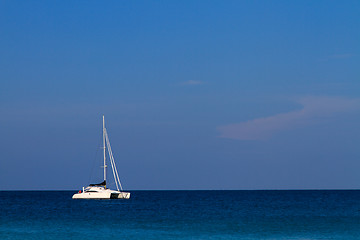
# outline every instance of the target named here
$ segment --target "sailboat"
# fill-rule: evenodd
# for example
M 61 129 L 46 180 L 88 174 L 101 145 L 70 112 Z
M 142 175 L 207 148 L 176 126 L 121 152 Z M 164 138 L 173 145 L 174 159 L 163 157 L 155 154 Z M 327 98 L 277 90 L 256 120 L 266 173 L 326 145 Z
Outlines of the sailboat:
M 122 188 L 114 159 L 108 135 L 105 126 L 105 121 L 103 116 L 103 170 L 104 178 L 103 182 L 96 184 L 91 184 L 87 187 L 83 187 L 80 191 L 72 196 L 73 199 L 130 199 L 130 192 L 124 192 Z M 118 190 L 112 190 L 107 187 L 107 176 L 106 153 L 106 149 L 107 149 L 113 175 L 115 181 L 116 189 Z

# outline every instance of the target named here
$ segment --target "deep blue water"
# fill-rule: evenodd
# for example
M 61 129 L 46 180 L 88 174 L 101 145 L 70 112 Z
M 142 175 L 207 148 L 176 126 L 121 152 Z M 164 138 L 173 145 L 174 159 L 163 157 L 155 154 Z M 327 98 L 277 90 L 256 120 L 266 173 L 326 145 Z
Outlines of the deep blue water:
M 73 191 L 0 191 L 0 239 L 162 239 L 360 239 L 360 191 L 131 191 L 131 200 L 71 200 Z

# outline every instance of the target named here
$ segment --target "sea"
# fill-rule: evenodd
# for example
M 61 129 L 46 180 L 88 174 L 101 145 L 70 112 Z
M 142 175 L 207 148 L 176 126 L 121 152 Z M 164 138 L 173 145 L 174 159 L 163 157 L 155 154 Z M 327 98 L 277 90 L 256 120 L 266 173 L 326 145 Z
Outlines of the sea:
M 97 200 L 72 200 L 72 195 L 77 191 L 0 191 L 0 239 L 18 240 L 31 239 L 37 240 L 48 239 L 107 239 L 230 239 L 348 239 L 360 239 L 360 190 L 302 190 L 220 191 L 213 191 L 131 191 L 131 199 Z

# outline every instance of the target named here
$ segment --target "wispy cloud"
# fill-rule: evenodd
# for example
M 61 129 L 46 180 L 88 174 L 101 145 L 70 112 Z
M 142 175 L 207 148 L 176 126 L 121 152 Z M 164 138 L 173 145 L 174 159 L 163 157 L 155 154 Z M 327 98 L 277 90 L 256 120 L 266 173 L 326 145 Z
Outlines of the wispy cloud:
M 181 85 L 201 85 L 206 83 L 202 81 L 190 80 L 188 81 L 182 82 Z
M 346 59 L 356 56 L 353 54 L 349 53 L 346 53 L 342 54 L 335 54 L 327 56 L 320 60 L 325 61 L 340 59 Z
M 249 121 L 217 127 L 221 134 L 220 137 L 225 138 L 244 140 L 257 140 L 269 138 L 274 133 L 282 130 L 289 129 L 312 123 L 321 122 L 324 118 L 328 118 L 336 114 L 358 110 L 360 110 L 360 99 L 350 99 L 335 97 L 306 97 L 297 101 L 304 107 L 302 109 L 267 117 L 254 119 Z
M 353 56 L 353 54 L 348 53 L 346 54 L 335 54 L 328 57 L 330 59 L 344 59 L 349 58 Z

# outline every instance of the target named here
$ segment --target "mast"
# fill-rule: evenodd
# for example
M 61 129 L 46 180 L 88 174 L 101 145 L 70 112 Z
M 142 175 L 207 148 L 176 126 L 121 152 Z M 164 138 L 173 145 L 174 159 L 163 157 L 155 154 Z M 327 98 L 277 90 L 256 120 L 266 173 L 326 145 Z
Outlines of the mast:
M 106 152 L 105 137 L 105 125 L 104 114 L 103 117 L 103 152 L 104 164 L 103 168 L 104 166 L 104 173 L 105 189 L 106 187 L 106 166 L 107 168 L 106 163 Z

